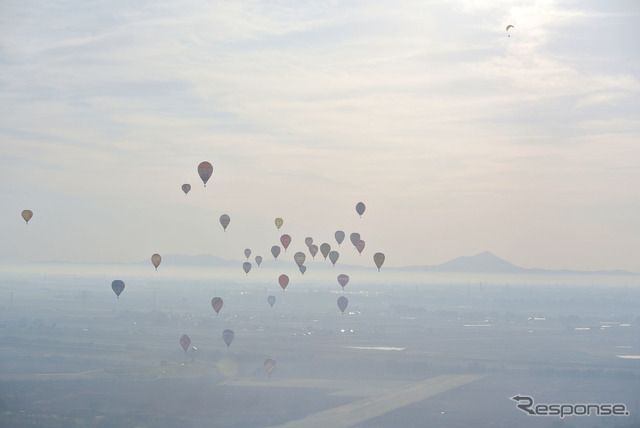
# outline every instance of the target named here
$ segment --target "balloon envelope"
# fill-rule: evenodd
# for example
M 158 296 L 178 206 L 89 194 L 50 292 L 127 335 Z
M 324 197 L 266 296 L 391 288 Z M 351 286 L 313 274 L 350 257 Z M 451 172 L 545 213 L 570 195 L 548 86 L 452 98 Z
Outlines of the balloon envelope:
M 249 271 L 250 271 L 252 266 L 250 262 L 244 262 L 243 265 L 243 269 L 248 276 Z
M 365 242 L 364 240 L 360 240 L 356 243 L 355 247 L 356 246 L 357 251 L 361 254 L 365 247 Z
M 198 166 L 198 173 L 205 187 L 207 182 L 210 178 L 213 172 L 213 169 L 212 164 L 206 161 L 202 161 Z
M 311 237 L 306 237 L 305 239 L 305 243 L 307 246 L 308 247 L 312 245 L 313 243 L 313 238 Z
M 217 315 L 223 306 L 223 299 L 219 297 L 215 297 L 211 300 L 211 304 Z
M 185 334 L 180 338 L 180 342 L 179 340 L 181 346 L 185 352 L 186 353 L 191 343 L 191 340 L 189 336 Z
M 348 300 L 346 297 L 342 296 L 337 299 L 337 304 L 342 313 L 344 313 L 344 310 L 347 308 L 348 304 Z
M 272 308 L 276 301 L 276 297 L 272 295 L 270 297 L 269 295 L 267 300 L 270 306 L 271 306 Z
M 260 266 L 260 265 L 262 261 L 262 257 L 260 256 L 256 256 L 255 259 L 257 265 Z
M 279 276 L 278 281 L 280 285 L 283 290 L 284 291 L 288 285 L 289 281 L 289 277 L 285 274 L 283 274 Z
M 337 230 L 334 235 L 335 239 L 339 246 L 342 243 L 345 237 L 345 232 L 340 230 Z
M 281 218 L 276 218 L 275 220 L 275 224 L 278 230 L 280 229 L 283 224 L 283 219 Z
M 326 260 L 327 257 L 331 250 L 331 246 L 327 243 L 323 243 L 320 247 L 321 254 L 322 254 L 325 260 Z
M 318 251 L 318 246 L 314 244 L 313 244 L 309 246 L 309 251 L 312 256 L 312 258 L 314 258 Z
M 271 248 L 271 252 L 275 260 L 276 258 L 276 261 L 279 254 L 280 254 L 281 250 L 279 246 L 274 246 Z
M 306 266 L 302 265 L 299 266 L 300 273 L 304 275 L 304 273 L 305 273 L 307 269 Z
M 124 290 L 125 286 L 124 282 L 121 280 L 114 280 L 112 283 L 112 288 L 115 293 L 119 299 L 119 296 L 122 292 Z
M 349 280 L 350 279 L 348 275 L 344 274 L 339 274 L 341 275 L 338 275 L 337 279 L 342 288 L 344 289 L 344 287 L 348 284 Z
M 356 211 L 361 217 L 363 213 L 364 213 L 366 208 L 364 203 L 362 202 L 358 202 L 356 206 Z
M 336 251 L 331 251 L 329 254 L 329 258 L 333 265 L 334 267 L 339 257 L 339 253 Z
M 274 359 L 268 358 L 270 359 L 266 359 L 264 363 L 264 367 L 267 373 L 269 378 L 271 377 L 271 373 L 272 373 L 276 366 L 276 362 Z
M 228 348 L 232 342 L 234 338 L 234 332 L 231 330 L 227 329 L 223 331 L 223 339 Z
M 295 262 L 299 267 L 303 265 L 306 259 L 306 257 L 305 253 L 301 252 L 296 252 L 294 256 L 294 260 Z
M 356 232 L 350 234 L 350 240 L 355 247 L 357 243 L 361 238 L 360 234 Z
M 230 216 L 226 214 L 222 214 L 224 215 L 221 215 L 219 220 L 221 225 L 222 225 L 224 231 L 226 231 L 227 226 L 230 224 Z
M 244 250 L 244 254 L 247 259 L 249 259 L 249 258 L 251 254 L 251 250 L 247 248 L 247 249 Z
M 28 222 L 33 216 L 33 212 L 30 210 L 23 210 L 21 214 L 23 219 L 25 220 L 26 224 L 28 224 Z
M 378 271 L 379 271 L 385 260 L 385 256 L 383 253 L 379 252 L 377 253 L 375 253 L 373 257 L 374 262 L 378 269 Z
M 287 234 L 285 234 L 281 236 L 280 241 L 286 251 L 288 247 L 291 242 L 291 236 Z
M 153 254 L 151 258 L 152 263 L 156 270 L 160 264 L 162 260 L 162 258 L 159 254 L 155 253 L 157 254 Z
M 187 195 L 191 189 L 191 185 L 189 184 L 183 184 L 181 187 L 183 192 Z

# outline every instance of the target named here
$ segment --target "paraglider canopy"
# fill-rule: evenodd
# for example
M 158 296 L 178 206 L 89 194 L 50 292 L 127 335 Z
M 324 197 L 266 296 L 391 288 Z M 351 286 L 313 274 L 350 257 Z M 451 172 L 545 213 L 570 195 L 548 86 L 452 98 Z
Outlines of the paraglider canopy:
M 289 281 L 289 277 L 285 274 L 283 274 L 279 276 L 278 281 L 283 291 L 285 290 L 288 285 Z
M 23 219 L 24 219 L 26 223 L 27 225 L 29 221 L 33 216 L 33 212 L 30 210 L 23 210 L 21 214 Z
M 202 161 L 198 166 L 198 173 L 205 187 L 207 182 L 210 178 L 213 172 L 213 169 L 212 164 L 206 161 Z
M 223 339 L 228 349 L 234 338 L 234 332 L 231 330 L 227 329 L 223 331 Z
M 219 297 L 214 297 L 213 299 L 212 297 L 211 304 L 212 306 L 217 315 L 223 306 L 223 299 Z
M 514 27 L 513 25 L 507 25 L 505 31 L 507 31 L 507 34 L 511 28 L 515 28 Z M 508 37 L 510 37 L 510 34 L 508 34 Z
M 185 334 L 180 338 L 180 342 L 179 340 L 181 346 L 185 352 L 186 353 L 191 343 L 191 341 L 190 337 L 186 334 Z
M 347 308 L 348 304 L 348 300 L 346 297 L 342 296 L 337 299 L 337 304 L 342 313 L 344 313 L 344 310 Z
M 125 287 L 125 283 L 121 280 L 114 280 L 112 283 L 112 288 L 118 299 L 119 297 L 120 293 L 121 294 Z
M 159 254 L 155 253 L 157 254 L 153 254 L 151 258 L 152 263 L 155 268 L 156 271 L 162 260 L 162 258 Z
M 185 197 L 188 194 L 191 189 L 191 185 L 189 184 L 183 184 L 181 187 L 183 192 L 185 193 Z
M 221 225 L 222 225 L 224 231 L 226 231 L 227 226 L 230 224 L 230 216 L 226 214 L 222 214 L 224 215 L 221 215 L 219 220 Z
M 356 211 L 360 217 L 361 217 L 363 213 L 364 213 L 366 208 L 364 203 L 363 202 L 359 202 L 356 206 Z

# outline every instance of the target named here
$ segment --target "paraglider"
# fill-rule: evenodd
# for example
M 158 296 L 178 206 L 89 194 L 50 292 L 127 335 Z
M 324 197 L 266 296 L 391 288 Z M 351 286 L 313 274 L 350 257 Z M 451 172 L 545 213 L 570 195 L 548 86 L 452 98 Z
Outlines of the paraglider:
M 276 218 L 275 221 L 276 228 L 279 230 L 283 224 L 283 219 L 281 218 Z
M 327 257 L 331 250 L 331 246 L 327 243 L 323 243 L 320 247 L 321 254 L 323 255 L 324 259 L 325 261 Z
M 342 313 L 343 314 L 348 305 L 348 300 L 346 297 L 342 296 L 337 299 L 337 304 Z
M 306 243 L 307 247 L 310 247 L 313 243 L 313 238 L 311 237 L 306 237 L 305 240 L 305 245 Z
M 213 297 L 211 301 L 211 305 L 215 312 L 216 312 L 216 317 L 223 306 L 223 299 L 219 297 Z
M 198 166 L 198 173 L 205 187 L 207 182 L 210 178 L 213 172 L 213 169 L 212 164 L 206 161 L 202 161 Z
M 284 293 L 284 291 L 288 285 L 289 281 L 289 277 L 285 274 L 283 274 L 279 276 L 278 281 L 283 291 Z
M 360 234 L 356 232 L 350 234 L 350 240 L 354 246 L 354 248 L 357 244 L 357 243 L 361 238 Z
M 295 262 L 299 267 L 303 265 L 306 259 L 306 257 L 305 253 L 301 252 L 296 252 L 294 256 L 294 260 Z
M 264 363 L 264 367 L 267 373 L 269 378 L 271 377 L 271 373 L 272 373 L 276 366 L 276 362 L 274 359 L 268 358 L 270 359 L 266 359 Z
M 378 271 L 379 271 L 385 260 L 385 256 L 383 253 L 379 252 L 377 253 L 375 253 L 373 257 L 374 262 L 378 269 Z
M 228 349 L 234 338 L 234 332 L 231 330 L 227 329 L 223 331 L 223 339 Z
M 277 260 L 279 253 L 280 255 L 281 250 L 279 246 L 274 246 L 271 248 L 271 252 L 274 258 L 275 259 Z
M 244 254 L 247 259 L 248 260 L 251 254 L 251 250 L 247 248 L 247 249 L 244 250 Z
M 27 225 L 29 221 L 33 216 L 33 212 L 30 210 L 23 210 L 21 214 L 23 219 L 24 219 L 26 223 Z
M 244 262 L 243 265 L 243 269 L 247 275 L 251 269 L 252 265 L 250 262 Z
M 280 241 L 284 248 L 286 253 L 286 251 L 288 247 L 291 242 L 291 236 L 287 234 L 285 234 L 281 236 Z
M 336 251 L 331 251 L 329 254 L 329 258 L 332 263 L 333 267 L 334 266 L 337 261 L 339 257 L 339 253 Z
M 505 31 L 507 31 L 507 34 L 511 28 L 515 28 L 514 27 L 513 25 L 507 25 Z M 508 34 L 508 37 L 510 37 L 510 34 Z
M 276 297 L 272 295 L 271 295 L 269 296 L 268 296 L 267 300 L 271 308 L 272 307 L 273 307 L 276 301 Z
M 334 235 L 335 239 L 339 246 L 343 241 L 345 237 L 345 232 L 340 230 L 337 230 Z
M 162 257 L 158 254 L 156 253 L 151 256 L 151 260 L 153 265 L 154 266 L 156 271 L 162 260 Z
M 224 231 L 226 231 L 226 229 L 230 222 L 230 216 L 226 214 L 222 214 L 224 215 L 221 215 L 219 220 L 221 225 L 222 225 Z
M 114 280 L 112 283 L 112 288 L 118 299 L 119 297 L 120 293 L 121 294 L 125 287 L 125 283 L 121 280 Z
M 185 334 L 180 338 L 179 342 L 185 353 L 185 355 L 191 343 L 191 341 L 190 337 L 186 334 Z
M 355 244 L 356 248 L 360 255 L 362 252 L 365 247 L 365 242 L 364 240 L 360 240 Z
M 256 263 L 258 266 L 259 267 L 262 261 L 262 257 L 260 256 L 256 256 L 255 259 Z
M 361 218 L 362 215 L 365 211 L 366 207 L 364 203 L 363 202 L 359 202 L 358 204 L 357 202 L 356 208 L 355 206 L 356 211 Z
M 312 256 L 312 258 L 314 258 L 318 251 L 318 246 L 314 244 L 313 244 L 309 246 L 309 251 Z
M 344 290 L 344 287 L 348 284 L 349 280 L 350 279 L 348 275 L 344 274 L 339 274 L 341 275 L 338 275 L 337 279 L 343 290 Z
M 185 193 L 185 197 L 188 194 L 191 189 L 191 185 L 189 184 L 183 184 L 181 187 L 183 192 Z

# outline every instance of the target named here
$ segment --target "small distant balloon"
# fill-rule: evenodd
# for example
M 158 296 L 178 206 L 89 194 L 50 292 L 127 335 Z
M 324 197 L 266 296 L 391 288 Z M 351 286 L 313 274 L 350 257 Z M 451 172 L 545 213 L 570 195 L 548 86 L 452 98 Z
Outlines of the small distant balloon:
M 185 353 L 186 353 L 191 343 L 191 341 L 190 337 L 186 334 L 184 334 L 180 339 L 180 341 L 179 342 Z
M 185 193 L 185 197 L 188 194 L 191 189 L 191 185 L 189 184 L 183 184 L 181 187 L 183 192 Z
M 205 187 L 207 182 L 210 178 L 211 177 L 213 172 L 213 168 L 212 164 L 206 161 L 202 161 L 198 166 L 198 173 Z
M 271 252 L 275 260 L 276 258 L 276 261 L 278 256 L 281 252 L 281 248 L 280 247 L 276 245 L 271 248 Z
M 120 293 L 121 294 L 125 287 L 125 283 L 121 280 L 114 280 L 112 283 L 112 288 L 118 299 L 119 297 Z
M 288 285 L 289 281 L 289 277 L 285 274 L 283 274 L 279 276 L 278 281 L 283 291 L 285 290 Z
M 272 295 L 271 295 L 269 296 L 268 296 L 267 300 L 271 308 L 272 307 L 273 307 L 276 301 L 276 297 Z
M 230 223 L 230 216 L 226 214 L 222 214 L 224 215 L 221 215 L 219 220 L 221 225 L 222 225 L 224 231 L 226 231 L 226 229 Z
M 356 204 L 356 211 L 361 218 L 362 215 L 365 211 L 366 207 L 364 203 L 362 202 L 360 202 Z
M 255 259 L 257 266 L 259 267 L 262 262 L 263 258 L 260 256 L 256 256 Z
M 272 373 L 276 366 L 276 362 L 274 359 L 268 358 L 270 359 L 266 359 L 264 363 L 264 367 L 267 373 L 269 378 L 270 378 Z
M 286 251 L 288 247 L 291 242 L 291 236 L 287 234 L 285 234 L 281 236 L 280 241 L 284 248 L 286 253 Z
M 275 225 L 278 230 L 282 227 L 283 223 L 283 219 L 281 218 L 276 218 L 275 221 Z
M 156 271 L 157 269 L 160 264 L 162 260 L 162 257 L 158 254 L 156 253 L 151 256 L 151 260 L 153 265 L 155 268 Z
M 244 262 L 243 265 L 243 269 L 247 275 L 251 269 L 252 265 L 250 262 Z
M 322 243 L 320 247 L 321 254 L 323 255 L 324 259 L 325 261 L 327 257 L 331 250 L 331 248 L 330 244 L 326 243 Z
M 344 287 L 348 284 L 349 280 L 350 279 L 348 275 L 344 274 L 339 274 L 341 275 L 338 275 L 337 279 L 343 290 L 344 290 Z
M 211 301 L 211 305 L 217 315 L 223 306 L 223 299 L 219 297 L 213 297 Z
M 348 300 L 346 297 L 342 296 L 340 296 L 337 300 L 337 305 L 343 314 L 348 305 Z
M 313 238 L 311 237 L 306 237 L 305 239 L 305 243 L 307 246 L 308 247 L 312 245 L 313 243 Z
M 27 225 L 29 221 L 33 216 L 33 212 L 30 210 L 23 210 L 21 214 L 23 219 L 24 219 L 26 223 Z
M 350 240 L 354 246 L 355 247 L 357 243 L 361 238 L 360 234 L 356 232 L 350 234 Z
M 247 259 L 249 259 L 249 258 L 251 254 L 251 250 L 247 248 L 247 249 L 244 250 L 244 254 Z
M 378 269 L 378 271 L 379 271 L 385 260 L 385 256 L 383 253 L 379 252 L 377 253 L 375 253 L 373 257 L 374 262 Z
M 227 346 L 228 349 L 234 338 L 234 332 L 231 330 L 227 329 L 223 331 L 223 335 L 222 336 L 224 341 Z
M 356 246 L 357 251 L 361 254 L 365 247 L 365 242 L 364 240 L 360 240 L 356 243 L 355 247 Z
M 299 267 L 303 265 L 306 259 L 306 257 L 305 253 L 301 252 L 296 252 L 294 256 L 294 260 L 295 262 Z
M 329 258 L 333 266 L 335 266 L 335 264 L 339 258 L 339 254 L 338 252 L 334 250 L 329 253 Z
M 337 230 L 334 235 L 335 239 L 339 246 L 342 243 L 345 237 L 345 232 L 340 230 Z
M 304 275 L 304 273 L 305 273 L 307 269 L 306 266 L 302 265 L 299 266 L 300 273 Z
M 314 244 L 313 244 L 309 246 L 309 251 L 312 256 L 312 258 L 314 258 L 318 251 L 318 246 Z

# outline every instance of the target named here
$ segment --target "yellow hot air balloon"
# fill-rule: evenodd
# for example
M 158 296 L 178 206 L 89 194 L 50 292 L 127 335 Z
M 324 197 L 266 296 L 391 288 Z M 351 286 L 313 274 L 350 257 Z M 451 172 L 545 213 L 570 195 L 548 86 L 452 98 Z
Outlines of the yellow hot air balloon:
M 162 258 L 159 254 L 155 253 L 157 254 L 153 254 L 151 258 L 152 263 L 156 269 L 156 271 L 162 260 Z
M 275 224 L 278 230 L 282 227 L 283 223 L 283 219 L 281 218 L 276 218 L 275 220 Z

